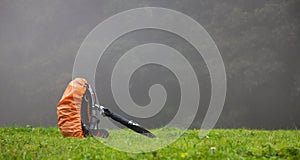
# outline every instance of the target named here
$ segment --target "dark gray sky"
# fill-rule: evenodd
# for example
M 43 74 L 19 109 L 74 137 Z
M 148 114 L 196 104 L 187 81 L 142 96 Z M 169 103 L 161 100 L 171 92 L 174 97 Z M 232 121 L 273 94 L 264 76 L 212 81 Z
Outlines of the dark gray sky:
M 300 126 L 300 73 L 299 36 L 300 4 L 299 0 L 277 1 L 240 1 L 232 0 L 224 2 L 216 0 L 208 1 L 189 0 L 185 1 L 173 0 L 160 1 L 136 0 L 104 0 L 68 0 L 64 1 L 54 0 L 37 0 L 19 1 L 1 0 L 0 5 L 0 126 L 18 125 L 53 126 L 57 124 L 56 105 L 72 76 L 72 69 L 76 54 L 82 42 L 89 32 L 99 23 L 111 16 L 122 11 L 138 7 L 153 6 L 173 9 L 185 13 L 200 23 L 209 33 L 216 43 L 224 60 L 227 74 L 228 88 L 224 110 L 218 122 L 217 127 L 232 128 L 236 127 L 263 128 L 271 129 L 278 128 L 296 128 Z M 210 100 L 210 80 L 207 68 L 202 58 L 192 46 L 180 37 L 167 32 L 151 29 L 136 31 L 119 38 L 108 48 L 98 68 L 96 79 L 96 87 L 103 104 L 123 114 L 118 108 L 112 97 L 110 86 L 110 80 L 111 72 L 116 61 L 125 51 L 133 47 L 144 43 L 157 42 L 169 45 L 181 51 L 190 62 L 196 71 L 200 84 L 201 92 L 200 109 L 192 127 L 199 127 Z M 147 126 L 152 127 L 158 127 L 150 122 L 157 121 L 167 123 L 176 112 L 171 109 L 178 106 L 180 95 L 176 78 L 169 70 L 160 66 L 148 65 L 139 69 L 132 77 L 130 93 L 137 104 L 144 105 L 150 102 L 147 94 L 149 86 L 156 83 L 164 85 L 168 93 L 168 99 L 164 110 L 156 117 L 150 120 L 136 119 Z

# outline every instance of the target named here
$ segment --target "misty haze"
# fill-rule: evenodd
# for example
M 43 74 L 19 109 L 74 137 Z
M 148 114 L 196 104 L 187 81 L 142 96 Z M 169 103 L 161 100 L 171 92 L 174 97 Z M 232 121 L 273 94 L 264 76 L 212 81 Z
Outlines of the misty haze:
M 43 126 L 57 126 L 56 106 L 67 85 L 72 79 L 72 72 L 74 61 L 80 46 L 90 31 L 98 24 L 111 16 L 126 10 L 139 7 L 161 7 L 176 10 L 191 17 L 204 27 L 216 43 L 224 62 L 227 76 L 227 90 L 225 104 L 223 110 L 215 128 L 239 128 L 284 129 L 295 129 L 300 128 L 300 0 L 279 1 L 255 0 L 229 0 L 225 1 L 211 0 L 200 1 L 196 0 L 181 1 L 177 0 L 158 1 L 142 0 L 108 0 L 104 1 L 90 0 L 86 1 L 78 0 L 65 0 L 18 1 L 0 0 L 0 9 L 0 126 L 24 125 Z M 162 127 L 168 123 L 177 112 L 180 102 L 180 85 L 174 73 L 164 66 L 153 64 L 144 65 L 135 71 L 130 80 L 129 91 L 133 100 L 137 105 L 144 106 L 150 103 L 149 88 L 154 84 L 161 84 L 167 92 L 167 100 L 162 110 L 152 118 L 136 118 L 127 114 L 120 109 L 114 100 L 111 89 L 111 78 L 114 67 L 120 57 L 127 51 L 136 46 L 148 43 L 159 43 L 167 45 L 179 51 L 189 62 L 195 71 L 198 79 L 201 95 L 197 115 L 190 128 L 200 128 L 210 102 L 211 90 L 210 76 L 204 60 L 194 47 L 188 41 L 177 35 L 169 32 L 156 29 L 141 29 L 126 34 L 120 37 L 107 48 L 97 67 L 95 86 L 101 104 L 128 118 L 134 119 L 148 128 Z

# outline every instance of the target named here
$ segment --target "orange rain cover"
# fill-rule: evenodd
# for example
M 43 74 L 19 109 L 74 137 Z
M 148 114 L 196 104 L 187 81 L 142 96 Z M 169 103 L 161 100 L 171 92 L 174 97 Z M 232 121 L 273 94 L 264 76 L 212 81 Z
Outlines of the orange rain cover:
M 60 130 L 64 137 L 72 137 L 83 138 L 84 134 L 82 130 L 80 112 L 82 98 L 86 90 L 86 80 L 82 78 L 76 78 L 76 79 L 70 82 L 67 87 L 62 97 L 57 106 L 58 124 L 58 126 Z

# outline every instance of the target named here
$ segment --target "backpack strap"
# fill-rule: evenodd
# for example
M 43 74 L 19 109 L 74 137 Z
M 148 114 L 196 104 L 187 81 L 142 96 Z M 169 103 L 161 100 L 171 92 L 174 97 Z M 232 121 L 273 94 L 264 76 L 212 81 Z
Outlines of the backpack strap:
M 99 129 L 100 118 L 100 114 L 99 105 L 97 105 L 96 100 L 96 96 L 92 88 L 89 84 L 86 84 L 86 91 L 83 98 L 82 112 L 81 111 L 82 117 L 82 128 L 86 138 L 86 136 L 93 136 L 94 131 Z

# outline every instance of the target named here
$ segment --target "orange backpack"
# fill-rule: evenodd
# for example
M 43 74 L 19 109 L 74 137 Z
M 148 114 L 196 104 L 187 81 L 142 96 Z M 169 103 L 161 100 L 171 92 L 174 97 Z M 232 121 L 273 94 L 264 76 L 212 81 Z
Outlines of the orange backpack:
M 100 115 L 107 117 L 109 117 L 114 120 L 135 131 L 136 132 L 154 139 L 155 135 L 150 132 L 141 126 L 137 123 L 131 120 L 125 118 L 100 105 L 97 101 L 97 97 L 92 88 L 85 79 L 81 78 L 76 78 L 68 84 L 67 88 L 64 92 L 62 97 L 58 103 L 57 108 L 58 122 L 58 126 L 61 132 L 64 137 L 73 137 L 82 138 L 88 136 L 101 137 L 106 138 L 110 135 L 106 130 L 98 128 L 100 121 Z
M 63 94 L 63 95 L 57 106 L 58 124 L 58 126 L 60 130 L 64 137 L 74 137 L 83 138 L 84 136 L 83 128 L 81 120 L 81 113 L 80 115 L 83 96 L 85 94 L 87 81 L 85 79 L 81 78 L 76 78 L 76 79 L 70 82 L 67 87 Z

